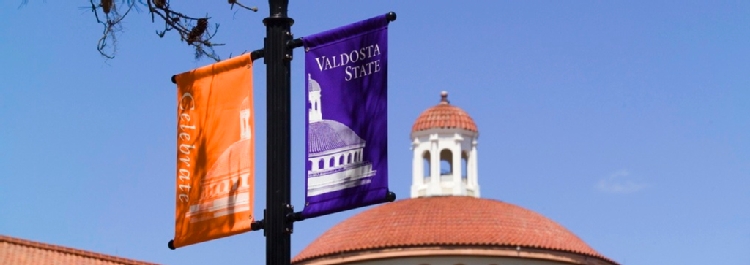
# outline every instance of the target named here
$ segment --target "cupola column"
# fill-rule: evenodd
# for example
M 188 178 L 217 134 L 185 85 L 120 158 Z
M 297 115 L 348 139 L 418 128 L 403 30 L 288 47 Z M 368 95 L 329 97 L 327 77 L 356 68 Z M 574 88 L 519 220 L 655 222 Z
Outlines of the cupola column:
M 322 120 L 321 91 L 320 85 L 316 81 L 311 78 L 310 74 L 308 74 L 308 101 L 310 105 L 308 112 L 308 118 L 310 123 L 318 122 Z
M 477 140 L 472 138 L 471 145 L 471 149 L 467 163 L 467 172 L 468 176 L 467 182 L 471 183 L 475 191 L 474 192 L 476 197 L 480 197 L 478 181 L 477 150 Z
M 452 157 L 452 169 L 453 195 L 465 195 L 465 186 L 462 182 L 462 177 L 461 148 L 461 141 L 464 139 L 457 132 L 454 136 L 454 140 L 450 142 L 454 145 L 451 147 Z
M 425 172 L 423 172 L 424 165 L 423 164 L 422 151 L 419 147 L 419 143 L 417 139 L 413 140 L 411 149 L 413 152 L 413 159 L 412 166 L 413 164 L 412 172 L 413 178 L 412 182 L 414 187 L 416 187 L 424 182 L 424 176 Z M 412 197 L 415 197 L 414 193 Z
M 440 167 L 440 157 L 439 140 L 437 135 L 430 135 L 430 182 L 427 194 L 436 194 L 441 192 L 440 185 L 440 174 L 441 176 Z

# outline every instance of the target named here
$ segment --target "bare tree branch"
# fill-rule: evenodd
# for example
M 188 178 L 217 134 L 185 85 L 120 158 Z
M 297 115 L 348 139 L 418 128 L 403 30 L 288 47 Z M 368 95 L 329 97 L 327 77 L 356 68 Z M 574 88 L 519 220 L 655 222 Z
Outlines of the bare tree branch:
M 113 58 L 116 51 L 116 33 L 122 30 L 120 23 L 124 18 L 133 8 L 136 1 L 128 2 L 123 13 L 120 12 L 113 0 L 100 0 L 99 6 L 104 14 L 104 20 L 100 19 L 97 6 L 94 2 L 96 0 L 90 0 L 92 10 L 94 13 L 98 23 L 102 24 L 104 29 L 102 35 L 97 44 L 97 49 L 101 55 L 109 59 Z M 108 43 L 112 46 L 111 50 L 108 50 Z
M 211 28 L 209 22 L 211 17 L 195 17 L 186 15 L 171 8 L 168 0 L 120 0 L 121 5 L 117 5 L 115 0 L 90 0 L 92 10 L 98 23 L 102 24 L 104 29 L 102 35 L 97 44 L 97 49 L 101 55 L 107 58 L 115 58 L 117 34 L 122 30 L 120 25 L 123 19 L 134 9 L 138 10 L 137 4 L 147 6 L 153 22 L 159 18 L 165 22 L 163 29 L 155 32 L 160 37 L 164 37 L 166 33 L 171 31 L 175 32 L 180 36 L 180 40 L 195 48 L 196 60 L 204 56 L 220 61 L 213 48 L 224 44 L 212 42 L 213 37 L 218 33 L 219 24 L 215 22 Z M 257 12 L 258 7 L 249 7 L 235 0 L 228 0 L 231 9 L 236 5 L 251 11 Z
M 235 4 L 241 7 L 251 11 L 256 12 L 258 11 L 258 8 L 256 7 L 250 7 L 246 6 L 241 3 L 240 3 L 236 0 L 228 0 L 229 4 L 231 5 L 230 9 L 232 9 L 233 8 Z

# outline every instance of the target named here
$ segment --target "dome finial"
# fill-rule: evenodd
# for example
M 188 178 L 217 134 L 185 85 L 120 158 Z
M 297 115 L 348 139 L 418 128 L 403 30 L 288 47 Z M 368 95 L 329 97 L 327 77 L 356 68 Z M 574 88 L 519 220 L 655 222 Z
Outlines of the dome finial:
M 441 103 L 449 104 L 449 102 L 447 98 L 448 96 L 448 92 L 446 91 L 442 91 L 441 94 Z

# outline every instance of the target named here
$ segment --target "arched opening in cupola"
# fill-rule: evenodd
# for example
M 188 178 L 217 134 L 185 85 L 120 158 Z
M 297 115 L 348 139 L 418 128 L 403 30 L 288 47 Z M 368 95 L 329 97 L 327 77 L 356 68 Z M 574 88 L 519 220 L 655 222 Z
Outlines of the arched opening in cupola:
M 423 174 L 423 179 L 424 183 L 428 183 L 431 173 L 431 168 L 430 157 L 431 155 L 429 151 L 425 151 L 422 153 L 421 166 Z
M 468 155 L 466 151 L 462 151 L 461 154 L 461 175 L 462 181 L 466 182 L 467 176 L 468 178 L 468 173 L 467 169 L 468 165 Z
M 440 175 L 452 175 L 453 171 L 453 154 L 451 150 L 447 149 L 443 149 L 440 153 Z

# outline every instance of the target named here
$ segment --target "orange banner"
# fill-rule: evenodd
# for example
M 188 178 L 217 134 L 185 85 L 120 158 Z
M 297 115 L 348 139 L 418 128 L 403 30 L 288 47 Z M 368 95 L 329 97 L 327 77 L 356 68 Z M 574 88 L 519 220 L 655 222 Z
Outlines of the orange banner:
M 253 134 L 255 130 L 254 123 L 252 88 L 252 62 L 250 54 L 240 56 L 180 74 L 175 77 L 178 89 L 177 100 L 178 123 L 177 130 L 177 170 L 176 215 L 175 236 L 172 247 L 176 248 L 249 231 L 253 220 L 255 155 Z

